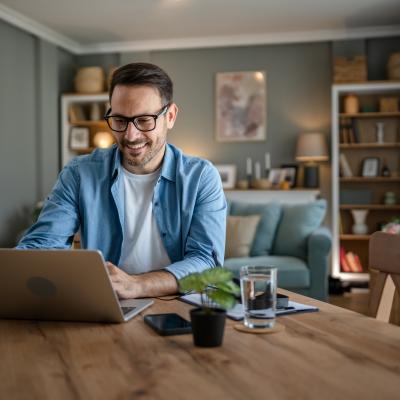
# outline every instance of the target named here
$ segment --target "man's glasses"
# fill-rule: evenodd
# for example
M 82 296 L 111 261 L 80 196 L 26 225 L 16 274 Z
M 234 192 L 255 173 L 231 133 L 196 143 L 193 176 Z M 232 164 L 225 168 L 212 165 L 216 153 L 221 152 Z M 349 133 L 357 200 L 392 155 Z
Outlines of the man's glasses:
M 170 105 L 171 104 L 167 104 L 156 114 L 150 114 L 142 115 L 134 117 L 128 117 L 120 116 L 108 115 L 111 111 L 111 107 L 107 112 L 104 117 L 110 129 L 116 132 L 124 132 L 127 130 L 129 122 L 132 122 L 139 131 L 146 132 L 154 130 L 156 127 L 156 122 L 158 118 L 166 113 Z

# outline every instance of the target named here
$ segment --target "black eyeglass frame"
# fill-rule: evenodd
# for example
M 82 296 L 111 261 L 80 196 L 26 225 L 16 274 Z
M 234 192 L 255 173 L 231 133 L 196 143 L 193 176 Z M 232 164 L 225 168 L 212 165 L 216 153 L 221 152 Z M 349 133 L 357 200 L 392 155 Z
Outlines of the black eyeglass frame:
M 129 125 L 129 122 L 132 122 L 137 129 L 142 132 L 148 132 L 154 130 L 156 127 L 157 120 L 158 118 L 166 113 L 171 104 L 172 103 L 169 103 L 162 107 L 162 108 L 158 113 L 154 114 L 145 114 L 132 117 L 127 117 L 119 115 L 107 115 L 111 112 L 111 108 L 108 109 L 103 118 L 105 119 L 110 129 L 115 132 L 121 133 L 126 131 Z M 146 129 L 144 130 L 140 128 L 137 124 L 137 119 L 142 118 L 144 117 L 152 117 L 154 120 L 154 127 L 151 129 Z M 126 125 L 125 129 L 121 130 L 119 130 L 113 129 L 109 121 L 110 117 L 118 117 L 125 120 L 126 121 Z

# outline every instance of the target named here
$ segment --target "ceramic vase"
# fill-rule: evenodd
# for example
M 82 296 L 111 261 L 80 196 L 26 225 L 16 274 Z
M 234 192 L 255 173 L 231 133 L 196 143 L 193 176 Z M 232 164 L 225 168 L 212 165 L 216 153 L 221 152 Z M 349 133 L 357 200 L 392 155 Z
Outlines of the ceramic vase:
M 366 234 L 367 234 L 368 230 L 368 226 L 366 224 L 366 218 L 368 214 L 368 210 L 351 210 L 351 213 L 354 221 L 354 225 L 352 226 L 352 230 L 353 234 L 361 235 Z

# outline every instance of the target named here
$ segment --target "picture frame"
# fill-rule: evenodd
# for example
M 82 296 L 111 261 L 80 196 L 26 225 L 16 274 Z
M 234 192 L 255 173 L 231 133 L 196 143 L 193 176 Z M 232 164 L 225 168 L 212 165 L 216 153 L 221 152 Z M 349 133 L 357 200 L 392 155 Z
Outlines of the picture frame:
M 271 183 L 272 186 L 275 187 L 280 185 L 280 184 L 284 179 L 285 174 L 285 170 L 281 168 L 274 168 L 270 169 L 268 178 Z
M 223 165 L 215 165 L 215 166 L 219 173 L 221 178 L 222 186 L 225 189 L 234 189 L 236 184 L 237 170 L 237 169 L 236 165 L 230 164 L 225 164 Z
M 298 165 L 296 164 L 282 164 L 280 168 L 284 170 L 284 180 L 288 180 L 289 182 L 290 188 L 293 188 L 297 186 L 298 169 Z
M 362 160 L 361 175 L 363 177 L 375 177 L 379 176 L 380 166 L 380 159 L 377 157 L 367 157 Z
M 266 75 L 266 71 L 239 71 L 237 72 L 222 72 L 216 74 L 215 91 L 215 137 L 218 142 L 238 142 L 261 141 L 266 140 L 266 95 L 267 97 Z
M 69 145 L 71 150 L 82 150 L 87 149 L 89 148 L 90 136 L 90 132 L 88 127 L 72 127 L 70 131 L 70 140 Z

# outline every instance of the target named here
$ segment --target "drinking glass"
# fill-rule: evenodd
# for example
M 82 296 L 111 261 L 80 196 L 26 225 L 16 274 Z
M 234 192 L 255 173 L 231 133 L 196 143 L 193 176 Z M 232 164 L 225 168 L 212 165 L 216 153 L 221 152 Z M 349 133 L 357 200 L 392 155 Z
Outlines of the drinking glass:
M 242 266 L 240 272 L 241 297 L 244 311 L 244 325 L 249 328 L 272 328 L 275 324 L 275 319 L 277 295 L 277 268 L 272 266 Z

